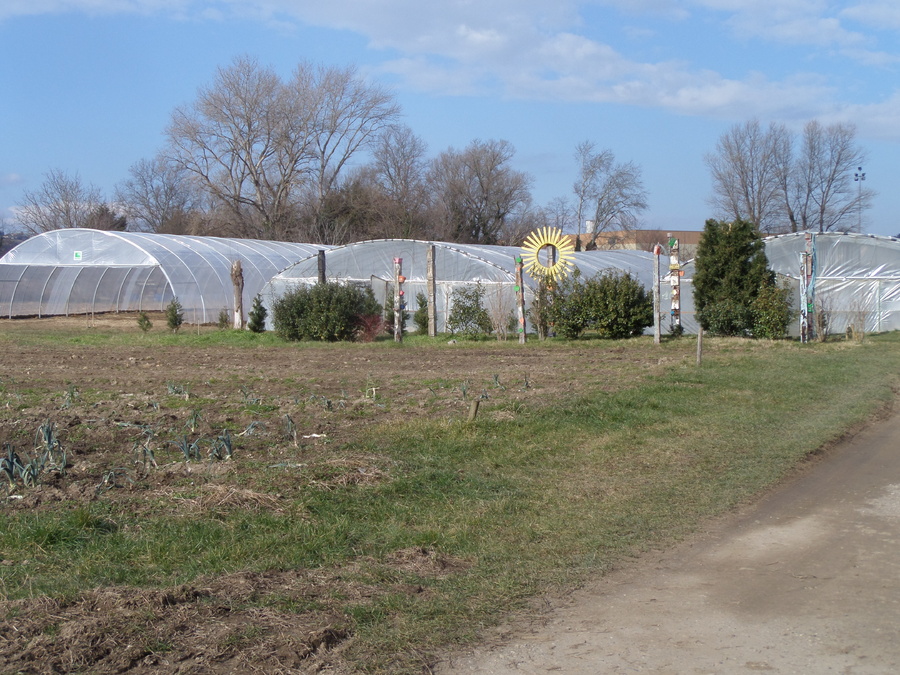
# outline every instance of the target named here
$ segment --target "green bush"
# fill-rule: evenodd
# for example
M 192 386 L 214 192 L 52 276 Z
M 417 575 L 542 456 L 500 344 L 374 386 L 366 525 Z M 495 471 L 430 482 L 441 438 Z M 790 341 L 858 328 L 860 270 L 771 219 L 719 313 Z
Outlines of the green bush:
M 593 325 L 602 338 L 620 339 L 642 335 L 645 328 L 653 325 L 653 306 L 651 296 L 636 279 L 627 273 L 604 273 L 587 281 L 587 293 L 589 302 L 595 317 Z
M 265 322 L 268 315 L 268 311 L 262 302 L 261 297 L 258 293 L 254 299 L 248 317 L 248 328 L 251 332 L 258 333 L 265 332 Z
M 569 339 L 574 339 L 580 336 L 589 326 L 592 318 L 587 296 L 586 283 L 581 279 L 580 272 L 576 269 L 572 277 L 558 280 L 553 287 L 547 290 L 539 306 L 540 319 L 546 326 L 549 334 L 550 331 Z
M 585 330 L 593 329 L 603 338 L 619 339 L 641 335 L 645 328 L 653 324 L 653 309 L 651 297 L 639 282 L 629 274 L 605 272 L 585 281 L 576 273 L 572 278 L 560 282 L 553 291 L 551 300 L 546 309 L 547 318 L 561 336 L 571 339 L 579 337 Z
M 781 339 L 787 335 L 789 326 L 795 314 L 791 307 L 791 293 L 789 288 L 779 286 L 773 283 L 763 284 L 752 304 L 751 309 L 753 320 L 753 335 L 758 338 Z
M 184 320 L 183 308 L 176 296 L 169 304 L 166 309 L 166 318 L 168 328 L 174 332 L 172 333 L 177 333 Z
M 751 309 L 742 303 L 726 298 L 707 304 L 698 314 L 698 318 L 702 326 L 712 334 L 724 336 L 741 336 L 747 334 L 748 326 L 752 325 L 753 320 Z
M 462 286 L 454 290 L 451 296 L 452 307 L 448 319 L 448 328 L 452 334 L 457 335 L 470 339 L 475 339 L 492 331 L 492 324 L 489 314 L 483 305 L 484 290 L 480 283 L 470 287 Z
M 272 318 L 276 334 L 283 339 L 295 341 L 301 340 L 342 341 L 355 340 L 362 325 L 362 316 L 380 315 L 382 311 L 369 288 L 363 289 L 356 286 L 327 282 L 310 286 L 298 286 L 288 291 L 272 304 Z
M 417 308 L 413 315 L 412 319 L 420 335 L 428 335 L 428 301 L 426 296 L 422 293 L 416 294 Z

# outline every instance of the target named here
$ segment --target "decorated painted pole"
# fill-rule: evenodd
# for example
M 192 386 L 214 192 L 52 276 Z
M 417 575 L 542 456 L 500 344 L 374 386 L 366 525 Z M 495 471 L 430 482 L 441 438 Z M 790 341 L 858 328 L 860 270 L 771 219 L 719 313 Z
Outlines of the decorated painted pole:
M 394 338 L 395 342 L 402 342 L 403 328 L 403 314 L 405 307 L 405 292 L 402 286 L 406 279 L 402 274 L 402 258 L 394 258 Z
M 800 289 L 800 332 L 801 342 L 808 342 L 815 337 L 814 314 L 815 309 L 814 298 L 814 277 L 815 273 L 814 234 L 807 232 L 805 236 L 806 251 L 801 252 Z
M 520 344 L 526 344 L 525 294 L 524 292 L 523 269 L 524 265 L 522 256 L 516 256 L 515 261 L 515 285 L 517 304 L 517 325 L 518 339 Z
M 671 299 L 671 328 L 674 334 L 678 332 L 681 326 L 680 295 L 680 280 L 683 273 L 681 269 L 679 255 L 679 240 L 676 238 L 670 238 L 669 242 L 670 256 L 669 273 L 668 277 L 672 288 Z

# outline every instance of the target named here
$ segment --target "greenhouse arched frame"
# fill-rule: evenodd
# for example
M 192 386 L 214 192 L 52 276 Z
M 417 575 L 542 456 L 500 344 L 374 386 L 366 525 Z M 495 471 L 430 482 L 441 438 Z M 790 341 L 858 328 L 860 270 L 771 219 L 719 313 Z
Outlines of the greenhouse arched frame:
M 427 295 L 427 262 L 429 249 L 434 248 L 436 331 L 447 332 L 447 320 L 452 309 L 453 293 L 457 288 L 480 285 L 484 291 L 483 304 L 494 320 L 514 313 L 516 298 L 516 258 L 524 255 L 524 249 L 517 247 L 465 244 L 403 239 L 380 239 L 358 242 L 332 248 L 325 252 L 325 275 L 328 280 L 371 288 L 377 301 L 383 306 L 390 293 L 394 277 L 394 258 L 401 258 L 407 309 L 411 313 L 418 308 L 418 295 Z M 653 253 L 630 250 L 598 250 L 572 253 L 572 264 L 586 279 L 607 271 L 632 274 L 648 291 L 652 290 L 654 268 Z M 268 328 L 272 328 L 271 317 L 273 303 L 293 287 L 316 284 L 320 273 L 318 256 L 310 256 L 290 266 L 272 277 L 261 293 L 263 302 L 269 310 Z M 524 274 L 526 307 L 530 309 L 539 280 Z
M 278 271 L 295 262 L 328 247 L 301 243 L 112 231 L 72 228 L 38 234 L 15 247 L 0 259 L 0 316 L 12 317 L 67 315 L 130 311 L 162 311 L 176 297 L 189 323 L 214 323 L 222 311 L 234 312 L 234 294 L 231 272 L 232 263 L 240 259 L 243 271 L 245 316 L 249 302 Z

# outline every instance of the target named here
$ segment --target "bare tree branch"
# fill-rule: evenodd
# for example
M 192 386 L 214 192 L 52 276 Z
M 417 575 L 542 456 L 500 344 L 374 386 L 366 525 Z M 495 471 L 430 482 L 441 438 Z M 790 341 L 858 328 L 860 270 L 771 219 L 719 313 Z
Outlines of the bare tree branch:
M 506 218 L 531 200 L 530 189 L 531 177 L 513 169 L 508 164 L 516 152 L 508 141 L 483 141 L 475 140 L 463 151 L 448 150 L 440 154 L 431 164 L 428 179 L 444 224 L 446 239 L 466 243 L 481 243 L 492 244 L 497 243 Z
M 17 221 L 24 230 L 32 234 L 67 228 L 89 227 L 91 217 L 103 204 L 103 198 L 99 189 L 91 185 L 84 185 L 77 173 L 73 175 L 58 169 L 52 169 L 46 174 L 44 183 L 35 191 L 26 191 L 17 210 Z

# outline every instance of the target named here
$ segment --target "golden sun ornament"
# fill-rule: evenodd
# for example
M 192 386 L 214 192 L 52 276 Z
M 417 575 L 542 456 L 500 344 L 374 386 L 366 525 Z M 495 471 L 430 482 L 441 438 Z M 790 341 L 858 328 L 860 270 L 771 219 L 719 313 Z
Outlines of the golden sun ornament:
M 528 235 L 523 246 L 524 251 L 523 260 L 526 269 L 532 277 L 541 278 L 548 282 L 566 276 L 572 268 L 574 257 L 573 253 L 574 245 L 570 238 L 565 236 L 559 228 L 543 227 Z

